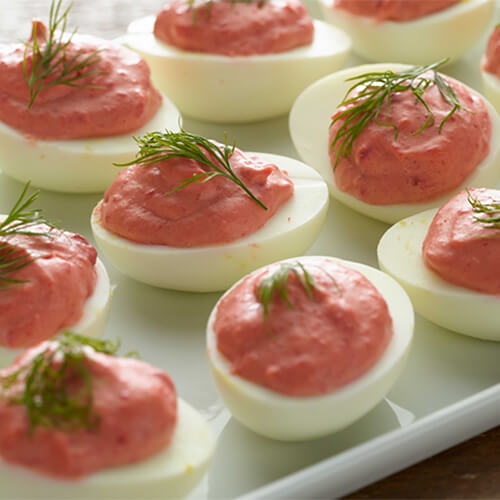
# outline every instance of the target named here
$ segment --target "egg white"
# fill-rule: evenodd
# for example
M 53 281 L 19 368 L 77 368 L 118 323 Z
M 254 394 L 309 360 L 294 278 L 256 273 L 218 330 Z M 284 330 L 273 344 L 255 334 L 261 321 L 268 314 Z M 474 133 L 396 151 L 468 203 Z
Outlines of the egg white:
M 352 37 L 353 51 L 369 61 L 380 62 L 391 61 L 419 65 L 425 65 L 447 57 L 452 61 L 461 57 L 475 44 L 486 30 L 493 17 L 494 7 L 494 0 L 465 0 L 448 8 L 412 21 L 403 22 L 385 21 L 380 22 L 375 19 L 363 16 L 354 15 L 342 9 L 332 8 L 333 0 L 319 0 L 326 21 L 348 33 Z
M 127 34 L 122 41 L 129 48 L 140 54 L 150 64 L 152 80 L 157 87 L 171 97 L 182 113 L 194 118 L 214 122 L 247 122 L 265 119 L 286 114 L 301 91 L 317 79 L 341 68 L 350 50 L 351 43 L 349 37 L 340 30 L 320 21 L 314 21 L 315 31 L 314 40 L 311 45 L 276 54 L 232 57 L 221 55 L 183 51 L 157 40 L 153 35 L 154 17 L 150 16 L 131 23 Z
M 500 114 L 500 79 L 495 75 L 485 71 L 481 70 L 482 84 L 482 88 L 484 95 L 491 103 L 496 109 Z
M 27 136 L 4 123 L 0 122 L 0 170 L 6 175 L 24 183 L 31 181 L 31 186 L 53 191 L 76 193 L 92 193 L 105 191 L 115 178 L 120 169 L 112 164 L 131 162 L 135 157 L 137 147 L 131 135 L 141 136 L 149 132 L 166 129 L 177 131 L 181 125 L 180 113 L 170 100 L 163 96 L 162 104 L 153 118 L 144 126 L 131 134 L 110 137 L 54 141 L 46 141 Z
M 495 187 L 500 179 L 500 117 L 491 104 L 484 100 L 491 119 L 492 127 L 489 154 L 465 180 L 460 186 L 446 194 L 428 202 L 385 205 L 374 205 L 364 202 L 337 188 L 328 152 L 329 146 L 329 127 L 332 116 L 348 90 L 352 86 L 352 82 L 346 82 L 346 79 L 368 72 L 378 72 L 390 69 L 396 72 L 408 69 L 409 65 L 391 64 L 375 64 L 359 66 L 340 71 L 324 78 L 307 88 L 297 99 L 290 113 L 289 125 L 292 140 L 301 158 L 320 173 L 329 187 L 331 196 L 353 209 L 367 216 L 392 224 L 399 220 L 424 210 L 442 205 L 453 195 L 469 187 Z M 469 89 L 473 93 L 479 95 L 475 90 Z
M 317 438 L 342 429 L 364 415 L 379 403 L 389 391 L 403 369 L 412 340 L 414 324 L 414 314 L 410 300 L 398 283 L 389 276 L 376 269 L 366 265 L 330 257 L 319 257 L 338 263 L 361 273 L 377 288 L 387 303 L 393 323 L 394 335 L 382 356 L 370 370 L 359 378 L 345 386 L 327 395 L 304 397 L 295 397 L 284 395 L 263 387 L 231 373 L 230 364 L 217 349 L 215 333 L 213 327 L 218 306 L 222 298 L 218 301 L 209 318 L 207 328 L 207 352 L 210 366 L 219 394 L 235 419 L 257 433 L 278 440 L 295 441 Z M 305 264 L 309 261 L 317 262 L 318 257 L 300 257 L 300 262 Z M 225 295 L 237 286 L 237 282 Z
M 112 293 L 109 278 L 105 267 L 101 261 L 97 259 L 95 266 L 97 277 L 96 285 L 93 293 L 86 301 L 83 308 L 83 313 L 79 321 L 73 325 L 69 325 L 62 330 L 71 330 L 72 332 L 92 337 L 97 337 L 101 335 L 107 323 Z M 26 349 L 11 349 L 0 346 L 0 368 L 8 366 Z M 61 332 L 54 332 L 54 336 Z
M 380 240 L 377 251 L 380 268 L 395 278 L 410 296 L 416 312 L 433 322 L 445 328 L 471 336 L 483 339 L 500 341 L 500 332 L 498 318 L 498 313 L 500 306 L 500 296 L 482 293 L 449 283 L 425 265 L 422 256 L 422 245 L 437 209 L 431 209 L 403 220 L 391 227 Z
M 209 426 L 197 411 L 179 398 L 178 403 L 178 422 L 170 445 L 166 450 L 144 461 L 129 465 L 102 470 L 78 481 L 68 481 L 49 478 L 20 467 L 9 465 L 0 461 L 0 496 L 12 500 L 32 498 L 52 500 L 66 498 L 86 500 L 101 499 L 124 499 L 147 500 L 171 498 L 175 499 L 184 497 L 200 481 L 208 467 L 215 448 L 215 439 Z
M 123 273 L 135 279 L 155 286 L 193 292 L 208 292 L 225 290 L 241 277 L 251 271 L 273 261 L 302 254 L 312 245 L 320 231 L 327 213 L 329 199 L 327 186 L 316 172 L 299 161 L 278 155 L 259 153 L 248 153 L 257 155 L 262 159 L 276 165 L 289 175 L 294 184 L 294 194 L 262 228 L 245 237 L 226 244 L 189 248 L 178 248 L 159 245 L 147 245 L 131 242 L 108 231 L 101 226 L 94 210 L 91 220 L 92 229 L 98 246 L 104 255 Z

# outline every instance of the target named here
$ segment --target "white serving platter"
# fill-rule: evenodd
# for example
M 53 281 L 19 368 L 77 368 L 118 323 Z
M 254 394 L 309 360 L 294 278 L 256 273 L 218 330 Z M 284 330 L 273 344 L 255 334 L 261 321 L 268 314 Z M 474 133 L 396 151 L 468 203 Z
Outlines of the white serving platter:
M 171 374 L 181 397 L 204 413 L 218 436 L 218 446 L 211 469 L 202 483 L 191 495 L 190 499 L 222 499 L 240 497 L 247 499 L 338 497 L 438 452 L 500 423 L 500 343 L 483 341 L 452 333 L 436 326 L 417 316 L 414 344 L 402 376 L 384 401 L 362 419 L 343 431 L 325 438 L 303 443 L 282 443 L 257 436 L 232 419 L 218 397 L 210 378 L 205 355 L 205 322 L 220 294 L 192 294 L 157 289 L 126 278 L 105 261 L 115 289 L 107 334 L 110 339 L 120 338 L 125 349 L 138 349 L 143 359 L 161 367 Z M 387 225 L 364 217 L 332 200 L 325 226 L 309 254 L 330 255 L 376 265 L 376 246 Z M 185 128 L 222 140 L 226 131 L 231 141 L 234 137 L 242 149 L 297 156 L 289 137 L 286 117 L 256 124 L 224 126 L 185 120 Z M 89 223 L 90 213 L 101 195 L 66 195 L 43 191 L 38 204 L 49 218 L 56 219 L 67 229 L 84 235 L 92 241 Z M 478 64 L 486 42 L 486 38 L 464 60 L 447 68 L 446 72 L 478 88 L 479 83 Z M 23 185 L 0 174 L 0 213 L 6 213 L 18 195 Z M 50 498 L 40 490 L 38 498 Z M 353 56 L 350 65 L 360 62 Z

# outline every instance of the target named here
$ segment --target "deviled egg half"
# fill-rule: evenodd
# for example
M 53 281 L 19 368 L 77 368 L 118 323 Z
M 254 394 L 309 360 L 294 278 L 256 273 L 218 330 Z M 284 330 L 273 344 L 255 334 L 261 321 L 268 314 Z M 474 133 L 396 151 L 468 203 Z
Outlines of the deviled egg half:
M 500 190 L 474 189 L 458 194 L 440 209 L 431 209 L 402 220 L 390 228 L 380 240 L 377 251 L 380 268 L 396 279 L 407 292 L 417 312 L 431 321 L 445 328 L 467 335 L 488 340 L 500 341 L 500 332 L 498 326 L 498 310 L 500 306 L 500 294 L 498 274 L 498 242 L 499 226 L 483 221 L 500 213 Z M 482 206 L 492 211 L 488 213 L 477 209 Z M 434 225 L 431 243 L 429 230 Z
M 354 14 L 343 8 L 338 7 L 335 0 L 319 0 L 326 21 L 348 33 L 352 39 L 353 50 L 362 57 L 372 62 L 384 62 L 389 61 L 402 63 L 424 65 L 443 58 L 448 58 L 452 61 L 461 57 L 476 43 L 490 24 L 494 10 L 494 0 L 472 0 L 460 1 L 441 10 L 412 20 L 398 21 L 377 18 L 377 13 L 372 17 Z M 400 9 L 408 9 L 407 5 L 412 2 L 401 2 L 394 0 Z M 391 0 L 384 2 L 372 2 L 378 4 L 378 8 L 382 9 L 384 5 L 390 4 Z
M 481 60 L 481 66 L 482 88 L 484 94 L 500 113 L 500 29 L 500 25 L 497 25 L 491 34 L 489 38 L 486 51 Z
M 171 33 L 189 40 L 190 35 L 208 24 L 214 24 L 213 44 L 217 46 L 213 53 L 182 49 L 162 41 L 154 35 L 155 17 L 151 16 L 131 23 L 124 41 L 126 46 L 137 52 L 147 61 L 151 68 L 153 82 L 174 101 L 182 113 L 194 118 L 214 122 L 248 122 L 266 119 L 286 114 L 301 91 L 314 81 L 342 67 L 350 50 L 351 40 L 344 32 L 315 19 L 313 40 L 290 50 L 277 49 L 274 53 L 246 53 L 242 55 L 228 55 L 217 53 L 229 40 L 237 36 L 242 38 L 241 46 L 247 43 L 246 38 L 261 41 L 268 38 L 268 44 L 277 44 L 286 34 L 288 20 L 298 8 L 296 0 L 286 2 L 275 0 L 267 2 L 228 2 L 224 0 L 192 2 L 181 0 L 177 5 L 178 15 L 186 17 L 178 27 L 170 28 Z M 278 24 L 268 24 L 276 16 L 275 9 L 283 11 L 283 20 L 277 20 Z M 218 8 L 231 7 L 221 15 L 229 17 L 219 18 Z
M 374 75 L 382 82 L 357 86 L 354 92 L 370 92 L 380 88 L 400 74 L 416 73 L 425 76 L 424 68 L 395 64 L 375 64 L 355 67 L 337 72 L 314 83 L 299 96 L 291 110 L 289 123 L 292 140 L 301 158 L 320 173 L 328 185 L 331 196 L 362 214 L 391 224 L 426 209 L 442 205 L 448 198 L 466 187 L 495 186 L 500 178 L 500 118 L 491 104 L 474 90 L 460 84 L 467 94 L 468 102 L 456 113 L 461 113 L 461 119 L 467 127 L 461 131 L 463 138 L 454 148 L 453 140 L 457 141 L 457 131 L 451 127 L 455 127 L 454 105 L 446 99 L 438 97 L 446 106 L 445 110 L 429 114 L 413 93 L 393 91 L 391 97 L 390 112 L 396 115 L 388 119 L 384 113 L 371 121 L 345 150 L 353 168 L 339 167 L 345 156 L 332 149 L 332 119 L 342 114 L 354 131 L 358 122 L 377 110 L 362 111 L 363 99 L 342 105 L 350 89 L 354 86 L 353 80 L 362 81 L 365 75 Z M 474 160 L 469 160 L 468 175 L 457 171 L 465 156 L 478 154 L 481 148 L 483 159 L 474 167 Z M 335 174 L 344 175 L 350 171 L 350 178 L 345 181 L 348 189 L 357 192 L 356 196 L 339 188 Z M 440 82 L 454 81 L 435 72 L 440 63 L 427 66 L 433 69 L 428 73 Z M 381 140 L 371 137 L 364 143 L 369 126 L 378 134 L 384 135 L 386 146 L 382 146 Z M 468 119 L 479 120 L 480 112 L 471 113 L 467 106 L 475 105 L 482 110 L 482 121 L 468 126 Z M 425 100 L 429 92 L 437 93 L 438 86 L 431 82 L 422 95 Z M 396 187 L 392 186 L 392 173 L 388 173 L 389 159 L 394 166 Z M 422 175 L 424 155 L 427 155 L 426 166 L 429 178 Z M 419 152 L 413 148 L 419 136 L 423 141 Z M 360 114 L 349 116 L 350 106 L 356 106 Z M 439 140 L 450 149 L 445 155 L 438 145 Z M 411 117 L 415 107 L 418 111 L 417 120 L 412 124 Z M 401 200 L 393 203 L 384 201 L 383 196 Z M 408 201 L 411 195 L 425 200 L 416 202 Z M 397 106 L 403 97 L 411 102 Z M 371 196 L 377 199 L 373 202 L 363 201 Z M 476 138 L 472 144 L 466 145 L 474 134 Z M 348 135 L 339 136 L 340 145 Z M 419 76 L 413 81 L 413 85 L 419 85 Z M 439 185 L 446 179 L 446 190 Z M 389 112 L 386 101 L 381 108 Z M 374 180 L 378 182 L 376 188 L 370 187 Z M 399 127 L 393 126 L 393 119 L 398 121 Z M 435 194 L 428 198 L 427 189 Z M 335 154 L 340 163 L 335 165 Z M 445 132 L 450 137 L 444 141 Z M 452 162 L 452 154 L 457 156 Z
M 108 341 L 96 341 L 67 332 L 58 338 L 29 350 L 10 367 L 0 371 L 0 422 L 0 496 L 15 500 L 29 498 L 72 498 L 89 500 L 94 498 L 125 499 L 176 499 L 185 497 L 205 475 L 215 449 L 215 439 L 208 425 L 198 412 L 178 396 L 172 382 L 166 373 L 144 362 L 135 359 L 115 357 L 116 346 Z M 78 391 L 79 398 L 64 397 L 64 391 L 71 394 L 84 376 L 86 383 Z M 34 397 L 35 404 L 27 410 L 24 402 Z M 35 382 L 28 387 L 26 381 L 30 376 Z M 60 407 L 55 407 L 52 397 L 57 399 Z M 24 399 L 15 398 L 24 390 Z
M 91 337 L 99 337 L 105 329 L 107 323 L 111 301 L 112 292 L 109 278 L 104 265 L 100 259 L 97 259 L 95 266 L 97 277 L 96 285 L 92 294 L 84 303 L 82 316 L 76 323 L 67 325 L 62 329 L 53 332 L 53 337 L 68 328 L 79 334 Z M 17 348 L 9 348 L 0 346 L 0 368 L 8 365 L 14 361 L 25 349 Z M 0 329 L 2 329 L 2 321 L 0 318 Z M 0 287 L 0 294 L 4 293 Z
M 0 169 L 6 175 L 22 182 L 31 181 L 32 185 L 48 190 L 77 193 L 104 192 L 119 171 L 112 163 L 130 161 L 134 155 L 134 142 L 130 136 L 166 127 L 175 129 L 179 127 L 180 115 L 173 103 L 152 86 L 148 66 L 138 55 L 118 44 L 94 37 L 60 32 L 65 28 L 69 8 L 64 10 L 60 1 L 52 4 L 49 26 L 45 26 L 41 21 L 33 21 L 32 37 L 27 42 L 0 46 L 0 91 L 2 98 L 0 105 Z
M 389 276 L 371 267 L 330 257 L 306 257 L 279 262 L 258 270 L 238 282 L 221 297 L 209 317 L 207 328 L 207 350 L 210 367 L 219 393 L 234 417 L 241 423 L 257 433 L 274 439 L 290 441 L 317 438 L 344 428 L 371 410 L 390 390 L 404 366 L 413 335 L 414 317 L 411 303 L 403 289 Z
M 120 170 L 112 163 L 130 161 L 135 155 L 135 144 L 130 134 L 111 137 L 64 140 L 41 140 L 26 136 L 4 123 L 0 123 L 0 171 L 21 182 L 32 181 L 33 186 L 52 191 L 75 193 L 92 193 L 103 192 L 112 182 Z M 163 128 L 178 129 L 181 123 L 180 113 L 169 99 L 163 96 L 161 107 L 151 121 L 133 133 L 139 135 Z
M 53 227 L 33 205 L 39 193 L 27 194 L 28 183 L 9 214 L 0 216 L 0 368 L 9 364 L 24 350 L 69 328 L 78 333 L 88 336 L 99 336 L 106 326 L 111 297 L 111 288 L 108 275 L 94 248 L 82 236 Z
M 150 154 L 152 145 L 159 145 L 152 162 L 150 156 L 139 156 L 136 163 L 121 173 L 92 213 L 91 226 L 98 246 L 106 257 L 123 273 L 137 280 L 156 286 L 194 292 L 207 292 L 225 290 L 247 273 L 270 262 L 304 253 L 316 239 L 326 216 L 329 196 L 327 186 L 314 170 L 297 160 L 268 153 L 244 153 L 233 146 L 223 145 L 183 131 L 179 133 L 165 132 L 146 137 L 142 142 L 142 150 Z M 232 179 L 216 173 L 231 170 Z

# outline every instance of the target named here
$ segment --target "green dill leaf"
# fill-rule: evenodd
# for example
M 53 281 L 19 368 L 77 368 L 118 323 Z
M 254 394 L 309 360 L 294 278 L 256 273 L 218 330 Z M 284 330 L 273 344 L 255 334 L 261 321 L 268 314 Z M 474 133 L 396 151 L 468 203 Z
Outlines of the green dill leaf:
M 183 180 L 173 189 L 165 194 L 169 195 L 194 183 L 205 183 L 218 176 L 224 177 L 235 183 L 249 195 L 258 205 L 267 210 L 266 206 L 255 196 L 235 174 L 230 164 L 230 158 L 236 147 L 236 142 L 229 146 L 226 139 L 225 145 L 219 145 L 202 136 L 190 133 L 181 128 L 180 132 L 167 131 L 149 133 L 141 137 L 133 137 L 139 149 L 134 161 L 121 164 L 115 163 L 116 166 L 123 167 L 135 164 L 145 166 L 149 166 L 156 163 L 173 158 L 183 158 L 194 160 L 211 169 Z
M 312 276 L 302 263 L 298 261 L 281 263 L 277 269 L 263 278 L 257 288 L 257 299 L 263 306 L 264 319 L 269 315 L 269 307 L 273 301 L 275 294 L 282 298 L 290 309 L 295 309 L 289 298 L 288 293 L 288 282 L 290 275 L 294 275 L 304 289 L 311 300 L 314 299 L 313 291 L 318 287 Z M 340 293 L 340 289 L 335 279 L 325 270 L 320 266 L 316 266 L 329 276 L 337 289 Z
M 198 12 L 201 6 L 196 6 L 196 0 L 187 0 L 187 4 L 192 11 L 193 9 L 193 26 L 197 26 Z M 246 4 L 256 3 L 260 9 L 266 4 L 268 0 L 230 0 L 231 5 L 239 3 L 248 3 Z M 205 16 L 207 20 L 210 20 L 212 12 L 212 6 L 213 2 L 218 0 L 206 0 Z
M 93 408 L 93 382 L 91 374 L 85 363 L 85 348 L 89 347 L 97 352 L 115 356 L 120 344 L 97 339 L 65 331 L 53 341 L 48 343 L 46 349 L 40 352 L 27 364 L 0 378 L 0 388 L 7 392 L 18 382 L 24 382 L 24 388 L 19 396 L 7 396 L 7 401 L 11 404 L 25 405 L 32 433 L 38 427 L 52 427 L 70 432 L 85 429 L 91 429 L 98 425 L 99 419 Z
M 469 189 L 467 189 L 467 200 L 471 206 L 474 214 L 474 221 L 481 223 L 491 228 L 500 228 L 500 200 L 487 203 L 481 202 L 478 198 L 473 196 Z
M 77 347 L 87 346 L 91 347 L 94 351 L 109 355 L 115 355 L 120 348 L 121 343 L 118 339 L 117 343 L 110 340 L 105 340 L 74 333 L 66 329 L 58 339 L 59 343 L 65 346 L 79 348 Z
M 43 40 L 39 40 L 38 30 L 40 26 L 38 22 L 34 22 L 31 40 L 25 43 L 25 48 L 23 64 L 23 72 L 25 81 L 29 88 L 30 96 L 28 108 L 32 106 L 39 93 L 43 90 L 58 85 L 63 85 L 82 88 L 102 88 L 98 86 L 83 83 L 82 79 L 102 73 L 101 70 L 94 69 L 95 64 L 100 61 L 99 50 L 93 51 L 86 55 L 81 50 L 69 58 L 67 50 L 76 32 L 76 28 L 69 36 L 65 34 L 69 12 L 73 5 L 71 1 L 65 9 L 62 8 L 62 0 L 52 0 L 50 8 L 48 30 L 43 33 Z M 32 64 L 31 72 L 28 71 L 28 56 L 31 56 Z
M 337 148 L 334 165 L 336 167 L 341 157 L 348 156 L 352 151 L 353 143 L 365 128 L 372 121 L 378 125 L 393 128 L 395 141 L 398 137 L 398 127 L 394 124 L 381 121 L 379 116 L 385 103 L 388 112 L 391 105 L 391 96 L 397 92 L 411 92 L 415 97 L 415 101 L 423 105 L 427 114 L 425 121 L 419 129 L 412 134 L 416 136 L 434 124 L 434 115 L 423 96 L 429 86 L 435 84 L 443 98 L 450 104 L 450 111 L 442 120 L 439 125 L 439 134 L 448 120 L 459 110 L 469 111 L 463 107 L 450 84 L 436 70 L 449 60 L 443 59 L 432 64 L 425 66 L 415 66 L 399 73 L 388 70 L 383 72 L 371 72 L 355 76 L 346 80 L 350 82 L 355 82 L 348 90 L 338 107 L 346 106 L 346 109 L 337 114 L 332 120 L 330 127 L 341 120 L 342 124 L 337 131 L 330 145 L 332 149 Z M 433 78 L 427 78 L 422 75 L 431 70 Z M 351 92 L 360 88 L 359 94 L 350 97 Z
M 6 243 L 0 245 L 0 290 L 1 290 L 13 285 L 25 283 L 27 281 L 12 278 L 9 276 L 33 262 L 32 258 L 25 254 L 22 250 L 15 246 L 11 246 Z
M 50 237 L 50 232 L 37 232 L 32 230 L 35 225 L 44 224 L 54 229 L 56 226 L 53 222 L 49 222 L 42 214 L 41 210 L 33 207 L 33 205 L 39 197 L 40 191 L 36 191 L 30 195 L 28 193 L 30 181 L 24 187 L 19 197 L 10 211 L 0 224 L 0 291 L 12 285 L 24 283 L 25 281 L 10 278 L 12 274 L 33 262 L 32 258 L 24 253 L 22 249 L 8 243 L 9 236 L 17 235 L 40 236 Z

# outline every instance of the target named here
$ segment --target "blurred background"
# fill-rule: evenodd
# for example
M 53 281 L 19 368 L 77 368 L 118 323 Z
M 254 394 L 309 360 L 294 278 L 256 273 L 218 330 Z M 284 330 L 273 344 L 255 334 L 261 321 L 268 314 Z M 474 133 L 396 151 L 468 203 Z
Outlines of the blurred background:
M 165 2 L 161 0 L 81 0 L 75 1 L 69 19 L 69 28 L 79 27 L 80 32 L 108 38 L 114 38 L 124 33 L 128 24 L 134 19 L 156 13 Z M 50 8 L 50 0 L 0 0 L 0 41 L 17 41 L 29 35 L 30 29 L 30 20 L 36 16 L 47 22 Z M 68 1 L 64 1 L 62 5 L 67 5 Z
M 75 0 L 68 23 L 70 28 L 78 27 L 81 33 L 96 35 L 106 38 L 114 38 L 124 33 L 129 23 L 135 19 L 149 15 L 155 15 L 168 0 Z M 30 34 L 30 20 L 36 16 L 47 22 L 50 8 L 50 0 L 0 0 L 0 41 L 9 42 L 25 39 Z M 319 11 L 316 7 L 315 0 L 304 0 L 314 18 L 319 16 Z M 67 5 L 69 0 L 65 0 L 62 5 Z

